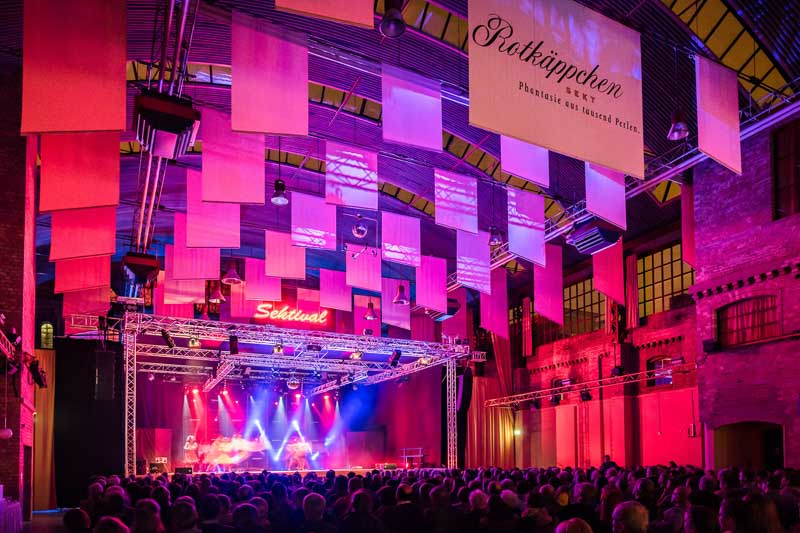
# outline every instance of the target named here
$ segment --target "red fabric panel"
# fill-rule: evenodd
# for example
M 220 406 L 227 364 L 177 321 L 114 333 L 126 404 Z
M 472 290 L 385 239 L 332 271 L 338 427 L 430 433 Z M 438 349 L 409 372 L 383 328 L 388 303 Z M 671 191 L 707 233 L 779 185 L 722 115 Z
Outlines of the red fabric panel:
M 244 291 L 246 300 L 271 301 L 281 301 L 282 297 L 281 290 L 281 278 L 277 277 L 271 277 L 266 275 L 266 265 L 264 260 L 249 258 L 245 258 L 245 276 Z
M 507 285 L 507 270 L 504 268 L 496 268 L 491 273 L 491 294 L 487 294 L 481 295 L 480 304 L 480 326 L 488 331 L 492 332 L 505 339 L 509 339 L 509 319 Z
M 337 209 L 335 205 L 326 203 L 325 198 L 298 193 L 292 193 L 291 200 L 291 228 L 292 244 L 298 246 L 331 250 L 337 250 Z
M 41 136 L 41 158 L 39 211 L 44 212 L 71 209 L 106 206 L 115 206 L 119 204 L 120 148 L 119 133 L 80 133 L 78 134 L 50 134 Z
M 51 216 L 51 234 L 50 261 L 55 260 L 114 254 L 116 241 L 116 207 L 102 207 L 53 212 Z
M 364 295 L 353 295 L 353 296 L 353 333 L 357 335 L 363 335 L 366 328 L 372 330 L 372 336 L 381 336 L 381 297 L 371 297 Z M 365 320 L 364 317 L 368 309 L 368 305 L 370 302 L 373 304 L 376 320 Z
M 175 212 L 174 217 L 174 245 L 165 247 L 170 252 L 165 254 L 165 268 L 168 279 L 177 280 L 220 279 L 220 248 L 187 248 L 187 218 L 186 214 Z
M 275 0 L 275 9 L 296 13 L 307 16 L 322 18 L 363 27 L 372 30 L 374 26 L 374 8 L 372 0 L 328 0 L 324 1 L 316 0 Z
M 435 201 L 435 219 L 437 224 L 475 234 L 478 230 L 477 203 L 477 179 L 459 174 L 438 169 L 434 169 Z
M 586 210 L 622 229 L 626 229 L 626 208 L 625 185 L 625 174 L 596 165 L 585 163 Z
M 458 230 L 457 235 L 457 267 L 456 274 L 458 282 L 466 287 L 472 288 L 486 294 L 491 294 L 489 235 L 485 231 L 474 234 Z
M 435 322 L 426 314 L 422 310 L 418 310 L 411 313 L 411 339 L 421 341 L 432 342 L 436 342 L 436 331 Z
M 523 357 L 528 357 L 533 356 L 533 327 L 532 304 L 531 298 L 525 297 L 522 301 L 522 353 Z
M 320 304 L 322 307 L 341 310 L 350 312 L 352 309 L 352 289 L 346 284 L 346 272 L 324 269 L 320 269 Z
M 364 208 L 378 210 L 378 182 L 377 153 L 375 152 L 327 141 L 326 146 L 326 201 L 330 204 Z
M 24 0 L 22 132 L 120 131 L 125 129 L 126 97 L 126 4 L 125 0 Z
M 80 328 L 72 328 L 70 325 L 70 315 L 77 314 L 100 315 L 106 315 L 110 307 L 110 302 L 111 290 L 110 286 L 105 286 L 79 291 L 67 292 L 63 294 L 62 314 L 65 324 L 64 334 L 68 335 L 76 333 L 84 332 L 87 330 Z
M 382 131 L 384 141 L 410 145 L 442 152 L 442 109 L 440 84 L 409 71 L 383 63 L 381 67 L 382 73 Z
M 630 327 L 635 327 L 639 324 L 638 305 L 638 268 L 636 254 L 631 254 L 625 258 L 625 273 L 626 295 L 626 324 Z
M 228 299 L 229 305 L 229 311 L 231 318 L 238 319 L 251 319 L 256 313 L 261 301 L 247 299 L 247 287 L 243 284 L 230 286 L 231 293 Z
M 265 146 L 263 134 L 252 134 L 236 133 L 231 130 L 230 118 L 227 114 L 209 109 L 202 109 L 201 132 L 203 144 L 202 159 L 202 200 L 209 202 L 221 202 L 264 205 L 265 199 Z
M 404 305 L 394 304 L 393 301 L 398 291 L 398 287 L 402 285 L 404 288 L 406 296 L 410 298 L 410 286 L 409 281 L 390 278 L 382 278 L 382 287 L 381 310 L 382 322 L 394 326 L 407 330 L 411 330 L 411 322 L 410 305 Z
M 421 247 L 420 242 L 420 219 L 382 211 L 381 227 L 382 249 L 382 256 L 384 260 L 405 264 L 416 267 L 420 266 Z
M 292 245 L 292 239 L 291 234 L 266 230 L 265 235 L 266 273 L 269 276 L 294 279 L 305 279 L 306 275 L 306 252 L 305 248 Z
M 742 175 L 740 136 L 738 77 L 737 72 L 710 59 L 696 55 L 696 87 L 698 142 L 698 149 L 737 174 Z
M 621 237 L 615 244 L 601 251 L 592 255 L 594 280 L 593 283 L 594 289 L 604 294 L 610 299 L 620 304 L 625 305 L 625 290 L 623 256 L 623 245 Z
M 201 193 L 202 179 L 200 171 L 188 169 L 186 173 L 187 191 L 186 216 L 186 246 L 191 247 L 228 248 L 240 248 L 240 215 L 241 205 L 236 203 L 203 202 Z
M 173 304 L 165 303 L 165 299 L 166 292 L 165 288 L 166 284 L 164 271 L 159 273 L 156 287 L 154 288 L 153 301 L 154 313 L 157 315 L 184 318 L 194 318 L 194 303 L 189 303 Z M 179 289 L 174 286 L 175 283 L 193 283 L 191 282 L 172 282 L 174 290 Z M 204 281 L 203 284 L 203 302 L 205 294 Z
M 55 294 L 110 286 L 110 272 L 111 260 L 110 256 L 94 256 L 84 258 L 60 260 L 55 262 Z
M 527 259 L 535 264 L 544 265 L 545 259 L 545 223 L 544 196 L 510 188 L 507 191 L 508 229 L 508 243 L 510 252 L 520 257 Z
M 420 266 L 416 270 L 416 305 L 422 306 L 443 313 L 447 311 L 447 263 L 445 259 L 431 256 L 422 256 Z
M 501 169 L 504 171 L 544 187 L 549 187 L 549 151 L 544 148 L 509 137 L 501 135 Z
M 547 318 L 561 325 L 564 323 L 563 312 L 563 282 L 562 259 L 562 250 L 559 245 L 546 244 L 546 264 L 545 268 L 534 264 L 534 311 Z
M 238 132 L 267 133 L 290 135 L 308 135 L 308 48 L 272 34 L 266 24 L 234 10 L 231 27 L 231 121 L 233 130 Z
M 380 292 L 382 287 L 381 282 L 381 258 L 380 251 L 376 248 L 367 247 L 363 252 L 348 250 L 346 254 L 346 282 L 348 286 L 355 287 L 376 292 Z M 358 257 L 353 257 L 355 253 Z
M 448 319 L 442 322 L 442 336 L 453 338 L 457 337 L 463 339 L 468 338 L 469 334 L 468 310 L 466 300 L 466 288 L 459 288 L 449 293 L 449 297 L 458 301 L 459 308 L 455 315 Z
M 685 183 L 681 185 L 681 237 L 682 257 L 684 262 L 696 269 L 695 228 L 694 206 L 693 185 Z

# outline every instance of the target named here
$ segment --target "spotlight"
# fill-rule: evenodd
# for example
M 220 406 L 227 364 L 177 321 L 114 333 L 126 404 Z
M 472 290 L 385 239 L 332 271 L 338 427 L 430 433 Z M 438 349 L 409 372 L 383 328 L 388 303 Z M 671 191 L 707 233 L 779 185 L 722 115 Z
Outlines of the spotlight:
M 232 261 L 229 268 L 226 273 L 221 279 L 222 283 L 229 285 L 238 285 L 242 283 L 242 280 L 237 271 L 235 267 L 235 263 L 236 262 Z
M 252 368 L 248 366 L 244 368 L 243 373 L 243 377 L 248 377 L 251 375 L 252 369 Z
M 202 345 L 198 337 L 190 337 L 188 344 L 189 348 L 195 349 L 199 349 Z
M 210 281 L 208 302 L 212 304 L 219 304 L 225 302 L 225 298 L 221 290 L 221 284 L 217 281 Z
M 283 354 L 284 352 L 283 345 L 279 343 L 273 346 L 273 354 Z
M 363 352 L 359 350 L 355 350 L 357 351 L 353 351 L 350 355 L 349 358 L 353 360 L 361 360 L 363 357 Z
M 590 401 L 592 398 L 590 391 L 587 389 L 585 389 L 580 392 L 580 399 L 583 401 Z
M 672 115 L 672 122 L 667 138 L 672 141 L 679 141 L 687 138 L 689 134 L 689 129 L 683 111 L 680 109 L 676 109 Z
M 492 225 L 490 228 L 490 236 L 488 244 L 494 247 L 502 245 L 503 243 L 502 235 L 496 226 Z
M 423 356 L 419 358 L 418 359 L 418 363 L 421 365 L 427 365 L 431 364 L 433 360 L 432 357 L 428 356 Z
M 229 351 L 231 355 L 237 355 L 239 352 L 238 341 L 238 337 L 234 335 L 230 335 L 229 338 Z
M 561 398 L 561 396 L 559 395 L 553 395 L 550 399 L 552 405 L 556 406 L 560 404 Z
M 357 214 L 356 216 L 358 220 L 353 225 L 351 229 L 352 235 L 358 239 L 362 239 L 367 236 L 368 232 L 368 228 L 362 220 L 361 214 Z
M 293 390 L 297 390 L 300 386 L 300 382 L 297 378 L 291 377 L 293 378 L 288 379 L 286 383 L 288 389 Z
M 226 396 L 228 395 L 228 391 L 227 388 L 224 388 L 222 391 L 222 395 Z
M 514 436 L 518 436 L 517 437 L 522 435 L 522 430 L 517 428 L 518 429 L 514 429 L 513 432 Z
M 328 400 L 330 399 L 330 395 L 326 394 L 323 396 L 324 400 Z
M 199 394 L 199 389 L 196 387 L 192 389 L 192 393 L 195 394 Z
M 385 12 L 380 24 L 380 33 L 386 37 L 395 38 L 400 36 L 406 31 L 406 24 L 403 18 L 402 11 L 404 0 L 386 0 L 385 5 Z
M 401 354 L 401 350 L 393 350 L 393 351 L 389 359 L 389 363 L 391 367 L 397 367 L 400 361 Z
M 540 398 L 535 398 L 532 402 L 532 406 L 536 409 L 541 409 L 542 405 L 542 402 Z
M 619 377 L 625 374 L 625 371 L 623 367 L 624 366 L 618 365 L 614 367 L 613 367 L 611 371 L 611 377 Z
M 403 284 L 399 284 L 397 290 L 396 295 L 395 295 L 392 303 L 396 305 L 409 305 L 410 302 L 405 292 L 405 287 Z
M 177 382 L 177 377 L 175 376 L 170 376 L 169 381 L 170 382 L 174 383 Z
M 0 429 L 0 440 L 10 440 L 13 435 L 13 430 L 7 427 L 5 428 Z
M 161 329 L 160 333 L 167 346 L 171 349 L 175 348 L 175 344 L 170 334 L 167 330 L 163 329 Z
M 148 376 L 148 381 L 153 382 L 155 379 L 155 375 L 153 373 L 149 373 Z
M 286 184 L 282 179 L 278 178 L 274 184 L 274 191 L 271 199 L 271 203 L 276 206 L 285 206 L 289 204 L 289 201 L 285 194 L 286 188 Z
M 374 309 L 374 305 L 372 301 L 369 301 L 368 304 L 367 312 L 365 314 L 363 318 L 368 321 L 373 321 L 378 319 Z
M 296 393 L 295 395 L 295 399 L 298 400 L 300 400 L 302 396 L 302 394 L 300 393 Z

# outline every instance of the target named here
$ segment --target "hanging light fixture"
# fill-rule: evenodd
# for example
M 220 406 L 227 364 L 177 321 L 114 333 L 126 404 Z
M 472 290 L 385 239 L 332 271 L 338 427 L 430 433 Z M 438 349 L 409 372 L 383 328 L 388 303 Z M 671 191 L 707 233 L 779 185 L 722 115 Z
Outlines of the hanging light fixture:
M 405 287 L 402 283 L 398 285 L 396 294 L 393 299 L 393 304 L 398 305 L 409 305 L 410 301 L 407 296 L 405 291 Z
M 363 318 L 366 320 L 371 321 L 377 320 L 378 318 L 375 312 L 373 302 L 370 300 L 368 303 L 367 311 L 364 316 Z
M 402 11 L 404 0 L 386 0 L 385 5 L 385 12 L 380 24 L 380 33 L 386 37 L 395 38 L 400 36 L 406 31 L 406 24 L 403 18 Z
M 278 141 L 278 176 L 274 184 L 274 191 L 271 199 L 271 203 L 276 206 L 285 206 L 289 204 L 289 200 L 286 195 L 286 184 L 281 178 L 281 159 L 282 155 L 281 148 L 281 139 L 279 136 Z
M 353 225 L 351 229 L 353 236 L 359 239 L 362 239 L 367 236 L 368 232 L 368 228 L 362 219 L 362 214 L 356 214 L 357 221 Z
M 225 274 L 221 279 L 222 283 L 229 285 L 238 285 L 242 283 L 242 280 L 236 269 L 236 264 L 235 260 L 231 260 L 229 264 L 229 268 Z
M 194 349 L 198 349 L 202 347 L 202 345 L 198 337 L 190 337 L 188 344 L 189 348 Z
M 503 243 L 502 235 L 496 226 L 492 225 L 490 228 L 490 233 L 489 242 L 488 242 L 490 246 L 495 247 L 502 245 Z
M 211 283 L 209 295 L 208 302 L 212 304 L 219 304 L 225 301 L 225 298 L 221 290 L 221 284 L 216 281 L 212 281 Z
M 671 118 L 671 126 L 667 136 L 668 140 L 675 141 L 679 141 L 687 138 L 689 134 L 689 128 L 683 111 L 677 102 L 678 80 L 678 53 L 677 48 L 674 48 L 674 64 L 673 87 L 674 111 Z

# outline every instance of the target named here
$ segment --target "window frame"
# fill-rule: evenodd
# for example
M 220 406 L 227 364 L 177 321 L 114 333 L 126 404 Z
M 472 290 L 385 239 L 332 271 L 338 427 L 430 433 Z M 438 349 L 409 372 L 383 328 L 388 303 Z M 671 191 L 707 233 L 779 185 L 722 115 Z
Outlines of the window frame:
M 665 247 L 637 256 L 637 295 L 638 317 L 643 318 L 670 310 L 672 297 L 688 293 L 688 288 L 695 284 L 695 270 L 683 260 L 682 243 L 678 242 Z M 680 282 L 681 290 L 674 289 L 676 282 Z M 676 274 L 676 267 L 680 267 L 680 273 Z
M 781 336 L 782 330 L 782 319 L 780 311 L 781 308 L 779 294 L 770 292 L 771 293 L 761 293 L 751 294 L 744 297 L 733 300 L 715 309 L 714 314 L 714 328 L 715 338 L 722 349 L 733 349 L 742 346 L 746 346 L 759 343 L 766 342 Z M 767 333 L 763 336 L 750 339 L 743 342 L 738 342 L 730 343 L 725 341 L 725 335 L 724 324 L 735 320 L 735 315 L 728 317 L 723 315 L 750 301 L 757 300 L 766 300 L 771 298 L 773 305 L 766 312 L 772 313 L 772 321 L 761 323 L 756 326 L 753 331 L 760 329 L 768 330 L 771 326 L 775 329 L 769 333 Z M 731 332 L 739 330 L 732 329 Z

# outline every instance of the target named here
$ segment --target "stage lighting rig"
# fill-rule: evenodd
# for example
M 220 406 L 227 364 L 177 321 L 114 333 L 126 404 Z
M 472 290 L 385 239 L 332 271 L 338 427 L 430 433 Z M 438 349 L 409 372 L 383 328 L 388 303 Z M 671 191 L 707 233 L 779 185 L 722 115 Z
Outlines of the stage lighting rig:
M 393 350 L 393 351 L 388 361 L 391 367 L 397 367 L 400 361 L 401 355 L 401 351 L 399 350 Z

